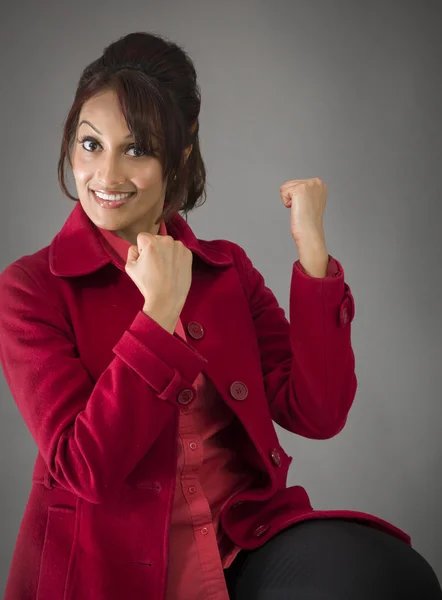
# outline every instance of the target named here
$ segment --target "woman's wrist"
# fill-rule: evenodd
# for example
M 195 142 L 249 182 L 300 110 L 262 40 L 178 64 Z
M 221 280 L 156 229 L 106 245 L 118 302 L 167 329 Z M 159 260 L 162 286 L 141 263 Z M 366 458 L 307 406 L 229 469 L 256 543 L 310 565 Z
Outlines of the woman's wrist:
M 145 305 L 141 311 L 155 321 L 162 327 L 166 330 L 173 335 L 178 319 L 179 318 L 167 313 L 166 314 L 158 309 L 154 309 L 150 307 Z

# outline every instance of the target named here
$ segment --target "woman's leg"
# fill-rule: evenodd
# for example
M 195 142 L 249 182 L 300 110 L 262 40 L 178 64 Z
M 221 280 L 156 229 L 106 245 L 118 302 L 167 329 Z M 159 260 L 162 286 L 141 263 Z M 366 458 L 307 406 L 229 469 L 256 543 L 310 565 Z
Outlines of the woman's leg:
M 397 538 L 368 526 L 349 521 L 333 519 L 306 521 L 283 530 L 259 549 L 248 552 L 241 552 L 226 572 L 226 579 L 231 600 L 419 600 L 442 600 L 442 591 L 434 572 L 425 559 L 412 548 Z

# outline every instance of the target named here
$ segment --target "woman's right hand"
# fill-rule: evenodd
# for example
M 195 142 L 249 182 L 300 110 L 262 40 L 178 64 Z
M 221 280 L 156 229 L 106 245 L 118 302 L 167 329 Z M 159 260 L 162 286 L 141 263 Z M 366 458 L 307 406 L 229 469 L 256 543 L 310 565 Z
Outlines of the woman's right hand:
M 144 297 L 143 311 L 171 333 L 173 333 L 190 288 L 192 277 L 192 253 L 180 240 L 174 240 L 170 235 L 154 235 L 146 232 L 142 232 L 137 235 L 137 246 L 130 246 L 125 267 L 126 272 L 136 285 Z

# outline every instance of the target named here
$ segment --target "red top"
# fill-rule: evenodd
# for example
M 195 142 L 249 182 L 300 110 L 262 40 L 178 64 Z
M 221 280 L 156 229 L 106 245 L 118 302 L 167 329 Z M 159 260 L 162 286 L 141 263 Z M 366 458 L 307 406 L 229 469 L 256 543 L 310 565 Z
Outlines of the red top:
M 233 435 L 229 435 L 229 426 L 233 422 L 234 414 L 220 398 L 213 383 L 201 372 L 193 384 L 197 391 L 194 398 L 185 396 L 181 400 L 179 423 L 178 455 L 175 493 L 170 526 L 170 546 L 166 600 L 229 600 L 223 569 L 229 567 L 240 550 L 224 535 L 219 519 L 221 506 L 239 491 L 253 485 L 253 475 L 235 468 L 235 450 L 223 444 L 223 440 L 232 439 Z M 98 228 L 118 259 L 125 265 L 130 243 L 110 231 Z M 332 257 L 328 267 L 327 276 L 332 276 L 338 272 L 337 262 Z M 189 343 L 180 318 L 174 332 Z M 163 220 L 160 225 L 159 235 L 167 235 L 166 225 Z

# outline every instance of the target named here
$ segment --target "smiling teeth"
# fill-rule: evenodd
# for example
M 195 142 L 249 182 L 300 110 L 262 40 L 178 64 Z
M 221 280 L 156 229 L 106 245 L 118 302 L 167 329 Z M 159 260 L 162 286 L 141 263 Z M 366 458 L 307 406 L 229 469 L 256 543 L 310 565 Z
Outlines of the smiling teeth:
M 131 193 L 122 194 L 110 195 L 105 194 L 95 191 L 94 192 L 98 198 L 108 201 L 117 201 L 128 197 L 132 195 Z

